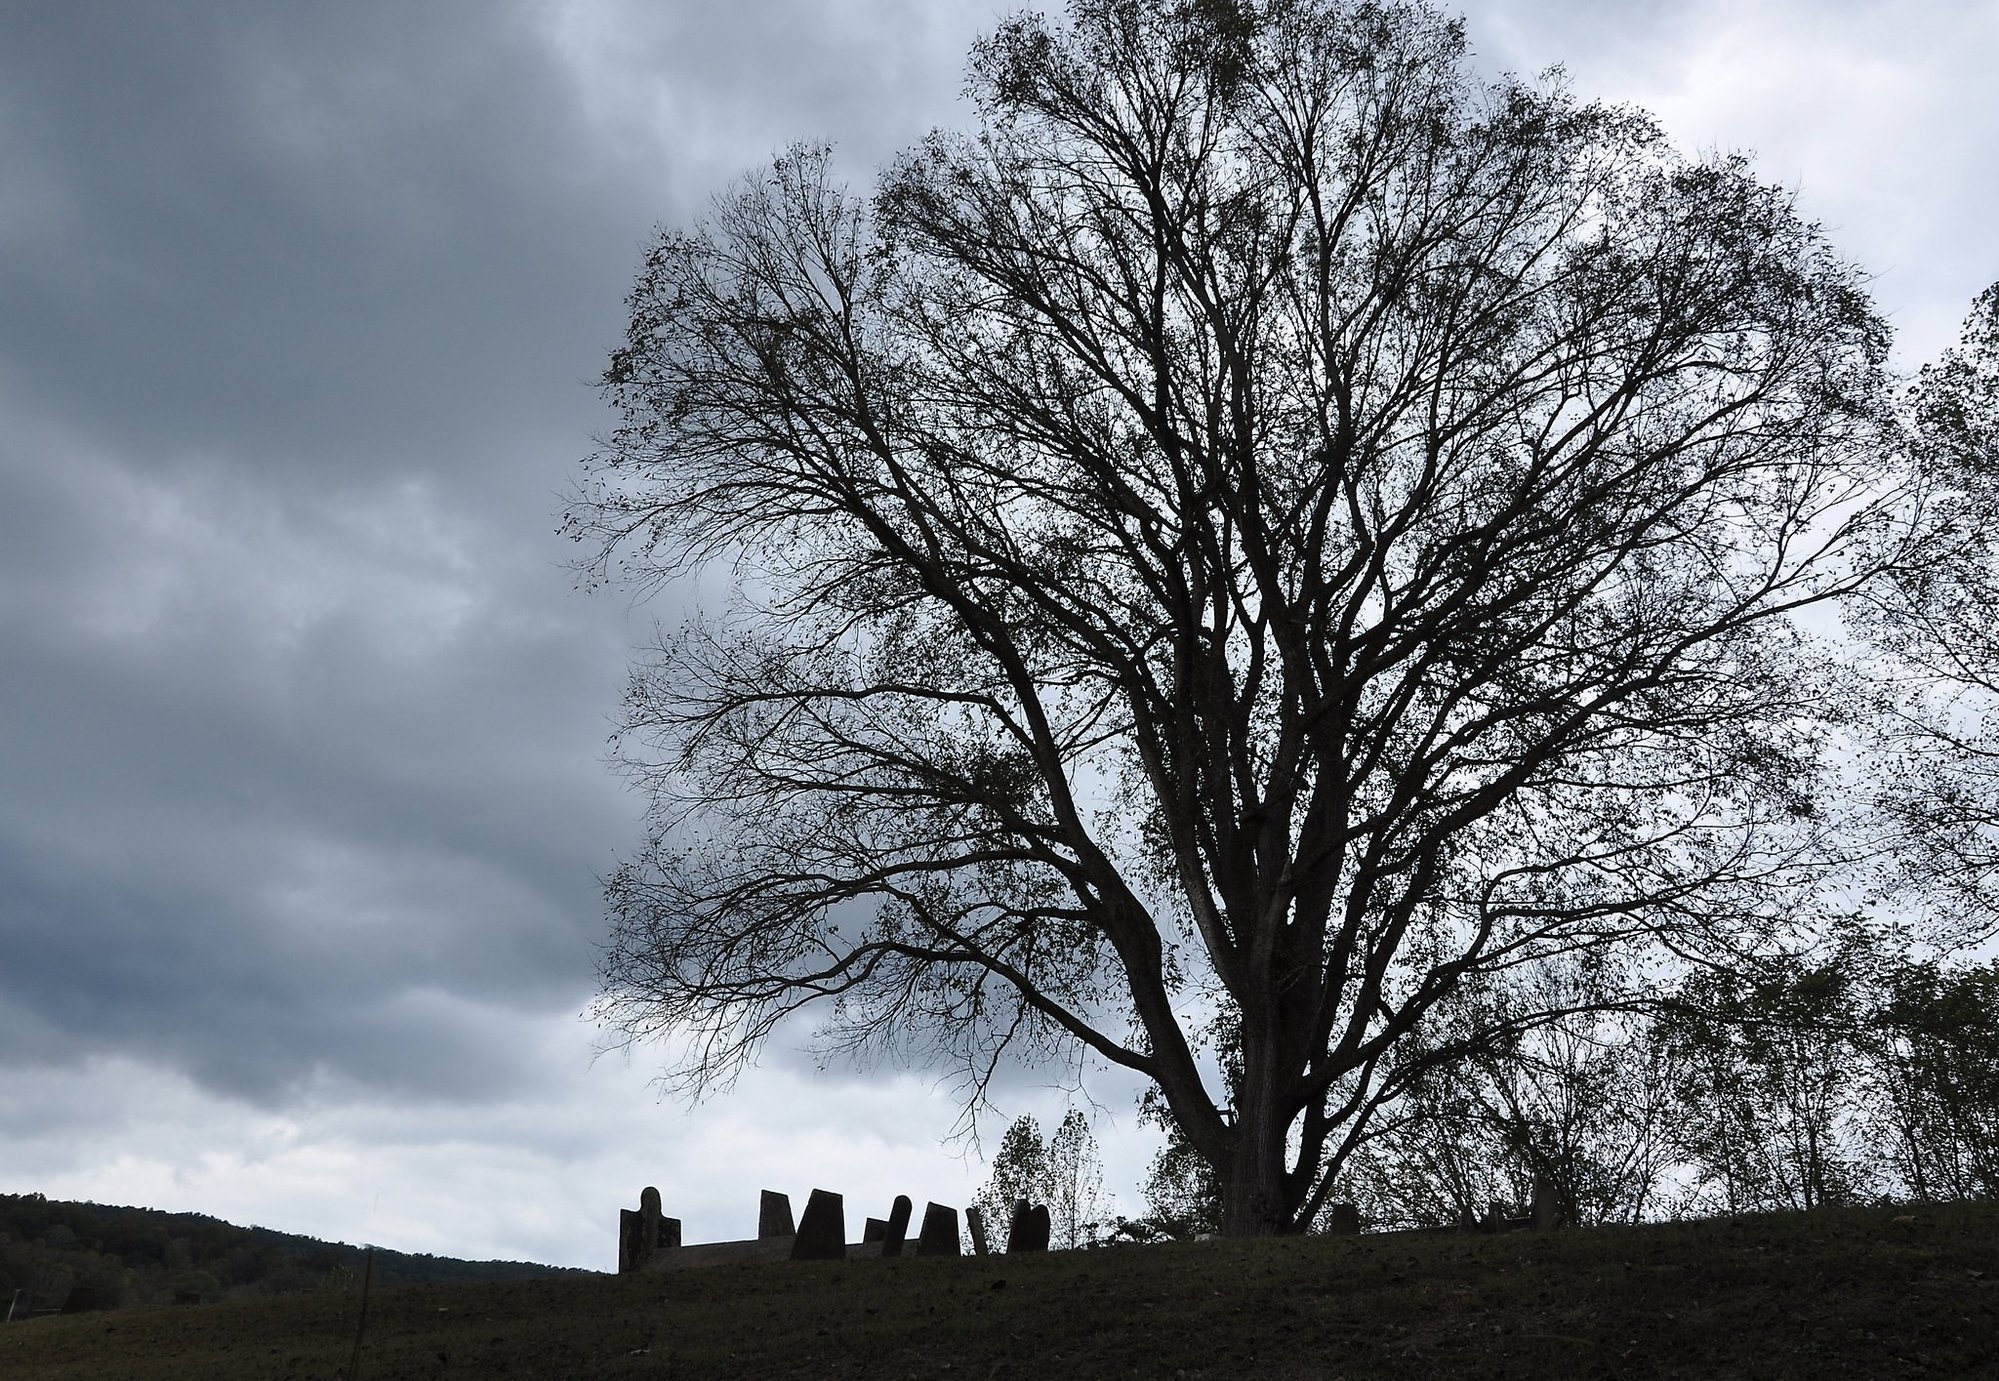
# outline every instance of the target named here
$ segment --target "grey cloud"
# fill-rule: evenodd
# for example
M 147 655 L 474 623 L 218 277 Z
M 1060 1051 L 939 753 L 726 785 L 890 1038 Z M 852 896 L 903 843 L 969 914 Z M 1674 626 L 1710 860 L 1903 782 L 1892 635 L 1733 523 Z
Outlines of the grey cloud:
M 878 35 L 942 30 L 919 4 L 765 6 L 718 24 L 707 8 L 376 4 L 33 5 L 10 13 L 0 59 L 0 168 L 34 191 L 28 210 L 0 220 L 0 385 L 11 419 L 0 441 L 0 624 L 8 692 L 0 749 L 0 924 L 20 960 L 0 980 L 0 1016 L 18 1058 L 132 1049 L 234 1095 L 276 1101 L 323 1074 L 409 1096 L 474 1096 L 526 1076 L 527 1054 L 475 1029 L 468 1009 L 580 1007 L 603 923 L 594 882 L 635 828 L 636 810 L 599 761 L 629 636 L 616 603 L 572 597 L 552 529 L 568 467 L 602 417 L 588 382 L 620 329 L 619 302 L 650 229 L 783 140 L 842 132 L 873 158 L 922 129 L 906 115 L 916 85 L 947 105 L 957 62 Z M 594 12 L 609 35 L 573 28 Z
M 574 978 L 554 990 L 521 989 L 522 961 L 559 973 L 540 950 L 574 948 L 519 934 L 524 922 L 548 920 L 520 902 L 512 881 L 466 861 L 351 855 L 332 860 L 347 867 L 312 869 L 311 860 L 215 850 L 209 876 L 119 875 L 116 840 L 107 840 L 105 861 L 0 852 L 0 908 L 7 917 L 9 962 L 0 973 L 0 1026 L 26 1039 L 8 1044 L 11 1061 L 64 1066 L 97 1055 L 124 1053 L 181 1071 L 215 1091 L 275 1106 L 323 1077 L 392 1097 L 449 1102 L 494 1097 L 517 1087 L 532 1063 L 506 1036 L 508 1022 L 580 993 Z M 426 874 L 416 887 L 389 869 Z M 445 883 L 458 884 L 449 898 L 433 895 Z M 380 881 L 406 884 L 383 896 Z M 242 837 L 240 845 L 283 843 Z
M 635 27 L 595 49 L 585 34 L 564 40 L 553 6 L 461 4 L 78 6 L 96 22 L 37 5 L 0 50 L 0 81 L 24 93 L 0 108 L 0 148 L 27 149 L 48 209 L 15 234 L 0 267 L 0 327 L 11 386 L 57 412 L 90 416 L 132 450 L 220 449 L 268 471 L 289 463 L 476 473 L 480 451 L 558 413 L 587 416 L 586 389 L 618 327 L 617 307 L 650 222 L 682 213 L 691 197 L 680 164 L 706 158 L 711 182 L 793 138 L 849 133 L 875 157 L 921 128 L 891 115 L 916 84 L 952 89 L 928 63 L 911 73 L 912 48 L 878 42 L 881 25 L 921 32 L 929 6 L 756 6 L 721 24 L 703 6 L 638 6 L 616 18 Z
M 0 80 L 27 92 L 0 111 L 5 145 L 33 147 L 51 211 L 16 233 L 0 272 L 0 314 L 10 386 L 54 412 L 89 416 L 124 448 L 153 455 L 195 448 L 230 453 L 267 471 L 292 461 L 359 471 L 430 466 L 461 472 L 484 444 L 537 422 L 550 404 L 581 414 L 591 359 L 577 344 L 610 328 L 636 227 L 604 215 L 605 203 L 646 192 L 624 168 L 592 158 L 566 78 L 520 22 L 504 23 L 489 5 L 79 6 L 99 23 L 48 21 L 63 6 L 38 6 L 0 50 Z
M 160 1055 L 186 1055 L 206 1078 L 235 1078 L 241 1046 L 261 1040 L 265 1065 L 356 1059 L 335 1031 L 310 1025 L 318 1007 L 358 1011 L 425 984 L 493 1003 L 581 1005 L 599 924 L 593 880 L 629 826 L 624 803 L 597 765 L 598 716 L 615 688 L 615 647 L 595 625 L 512 628 L 491 611 L 474 614 L 453 644 L 416 653 L 385 651 L 353 614 L 335 611 L 277 650 L 230 636 L 230 626 L 184 630 L 157 644 L 136 633 L 120 641 L 49 628 L 13 629 L 0 835 L 18 844 L 0 857 L 0 908 L 15 961 L 0 989 L 86 1045 L 112 1031 Z

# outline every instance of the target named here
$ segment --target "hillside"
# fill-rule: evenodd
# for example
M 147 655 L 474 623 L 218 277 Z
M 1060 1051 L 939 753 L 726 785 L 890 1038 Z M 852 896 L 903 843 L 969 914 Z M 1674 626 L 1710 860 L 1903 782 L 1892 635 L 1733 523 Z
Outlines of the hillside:
M 934 1259 L 741 1267 L 666 1275 L 381 1289 L 372 1295 L 359 1375 L 365 1381 L 441 1377 L 708 1378 L 1163 1376 L 1196 1378 L 1647 1377 L 1887 1378 L 1989 1376 L 1999 1351 L 1999 1204 L 1863 1209 L 1539 1234 L 1398 1236 L 1128 1247 L 1010 1259 Z M 0 1373 L 13 1381 L 87 1381 L 104 1376 L 222 1381 L 267 1377 L 335 1378 L 354 1345 L 358 1298 L 324 1293 L 196 1307 L 44 1319 L 0 1329 Z
M 17 1288 L 33 1290 L 39 1303 L 54 1307 L 74 1284 L 88 1286 L 103 1308 L 131 1308 L 185 1301 L 346 1288 L 361 1269 L 362 1248 L 258 1227 L 241 1227 L 206 1215 L 53 1200 L 32 1194 L 0 1196 L 0 1321 Z M 469 1261 L 376 1249 L 374 1264 L 375 1282 L 386 1285 L 519 1280 L 592 1273 L 519 1262 Z

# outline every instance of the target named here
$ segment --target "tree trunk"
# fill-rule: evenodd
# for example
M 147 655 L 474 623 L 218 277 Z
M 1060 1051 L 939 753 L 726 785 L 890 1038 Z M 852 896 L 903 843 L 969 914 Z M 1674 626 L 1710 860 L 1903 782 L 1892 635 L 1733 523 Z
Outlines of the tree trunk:
M 1291 1234 L 1303 1230 L 1292 1220 L 1296 1208 L 1285 1201 L 1286 1128 L 1271 1111 L 1244 1108 L 1234 1129 L 1229 1159 L 1218 1175 L 1220 1194 L 1220 1229 L 1223 1236 L 1270 1236 Z

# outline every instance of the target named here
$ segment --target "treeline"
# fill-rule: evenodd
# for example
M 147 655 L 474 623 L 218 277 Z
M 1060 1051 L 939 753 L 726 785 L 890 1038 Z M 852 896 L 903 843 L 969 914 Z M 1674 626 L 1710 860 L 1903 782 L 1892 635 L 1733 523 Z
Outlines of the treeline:
M 0 1195 L 0 1316 L 18 1288 L 30 1290 L 39 1304 L 54 1308 L 78 1285 L 94 1291 L 98 1308 L 151 1306 L 243 1296 L 345 1288 L 359 1279 L 364 1254 L 360 1247 L 255 1227 L 242 1227 L 204 1215 L 50 1200 L 40 1194 Z M 373 1277 L 381 1285 L 529 1279 L 588 1272 L 521 1262 L 463 1260 L 375 1249 Z
M 1525 1204 L 1538 1175 L 1557 1185 L 1578 1222 L 1631 1221 L 1896 1199 L 1966 1199 L 1999 1195 L 1999 965 L 1949 965 L 1886 955 L 1876 943 L 1852 934 L 1820 956 L 1773 958 L 1746 972 L 1698 972 L 1664 1001 L 1535 1025 L 1484 1041 L 1478 1030 L 1504 1029 L 1504 992 L 1469 1001 L 1431 1042 L 1444 1057 L 1412 1069 L 1406 1096 L 1350 1159 L 1344 1175 L 1347 1196 L 1383 1225 L 1440 1224 L 1482 1215 L 1488 1203 Z M 1549 981 L 1571 985 L 1578 1006 L 1589 1005 L 1589 975 L 1570 973 Z
M 1577 964 L 1467 989 L 1438 1022 L 1412 1039 L 1391 1078 L 1400 1086 L 1344 1155 L 1329 1201 L 1353 1201 L 1373 1228 L 1444 1226 L 1483 1218 L 1493 1202 L 1521 1212 L 1541 1177 L 1556 1188 L 1575 1223 L 1628 1222 L 1895 1200 L 1932 1201 L 1999 1197 L 1999 965 L 1916 959 L 1854 928 L 1815 954 L 1775 957 L 1738 970 L 1685 973 L 1662 999 L 1601 969 Z M 1214 1231 L 1219 1222 L 1212 1173 L 1175 1137 L 1155 1160 L 1143 1190 L 1147 1216 L 1115 1221 L 1116 1237 L 1149 1240 Z M 1634 994 L 1622 1004 L 1608 991 L 1618 985 Z

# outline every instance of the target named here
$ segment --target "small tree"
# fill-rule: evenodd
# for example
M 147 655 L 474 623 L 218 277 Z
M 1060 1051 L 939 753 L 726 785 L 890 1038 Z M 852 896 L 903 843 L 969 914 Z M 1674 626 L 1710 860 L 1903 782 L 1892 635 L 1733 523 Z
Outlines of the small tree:
M 1371 1136 L 1347 1162 L 1346 1191 L 1366 1222 L 1382 1227 L 1441 1226 L 1478 1219 L 1492 1200 L 1517 1197 L 1517 1168 L 1508 1166 L 1504 1150 L 1472 1087 L 1440 1070 L 1413 1082 L 1394 1108 L 1377 1119 Z
M 1097 1146 L 1084 1113 L 1071 1108 L 1053 1135 L 1043 1142 L 1037 1121 L 1024 1115 L 1009 1126 L 991 1163 L 988 1182 L 976 1196 L 983 1215 L 998 1230 L 1008 1225 L 1015 1203 L 1022 1200 L 1049 1208 L 1051 1246 L 1070 1248 L 1088 1244 L 1105 1215 L 1106 1205 L 1102 1192 L 1102 1171 Z
M 1211 1166 L 1183 1140 L 1174 1139 L 1156 1154 L 1140 1191 L 1150 1213 L 1127 1234 L 1143 1240 L 1188 1240 L 1220 1231 L 1220 1195 Z
M 1367 1144 L 1351 1163 L 1348 1186 L 1368 1219 L 1387 1224 L 1440 1225 L 1479 1217 L 1493 1200 L 1524 1207 L 1538 1178 L 1549 1182 L 1578 1222 L 1636 1221 L 1652 1211 L 1674 1156 L 1666 1053 L 1651 1041 L 1643 1011 L 1652 1004 L 1600 971 L 1558 963 L 1481 994 L 1465 993 L 1426 1035 L 1428 1046 L 1406 1052 L 1414 1068 L 1405 1096 L 1384 1112 Z M 1521 1030 L 1508 1020 L 1509 1008 L 1544 1014 L 1542 1023 Z
M 1675 1058 L 1678 1148 L 1701 1190 L 1693 1204 L 1729 1212 L 1765 1209 L 1802 1209 L 1854 1200 L 1874 1182 L 1867 1163 L 1856 1154 L 1853 1131 L 1861 1113 L 1870 949 L 1852 939 L 1824 958 L 1780 957 L 1767 960 L 1748 976 L 1724 972 L 1703 973 L 1684 985 L 1654 1033 Z
M 1188 1144 L 1155 1095 L 1141 1102 L 1141 1119 L 1166 1132 L 1166 1142 L 1154 1156 L 1139 1191 L 1148 1211 L 1142 1218 L 1116 1218 L 1106 1236 L 1111 1240 L 1146 1242 L 1190 1240 L 1220 1231 L 1220 1194 L 1211 1165 Z
M 1951 969 L 1932 962 L 1907 962 L 1894 967 L 1885 978 L 1885 999 L 1870 1024 L 1873 1071 L 1869 1120 L 1905 1190 L 1918 1200 L 1999 1197 L 1999 963 Z
M 1009 1125 L 990 1164 L 988 1180 L 975 1197 L 992 1235 L 1007 1231 L 1016 1202 L 1048 1203 L 1049 1166 L 1048 1149 L 1035 1119 L 1023 1115 Z
M 1078 1109 L 1070 1108 L 1049 1141 L 1046 1152 L 1048 1205 L 1051 1213 L 1051 1244 L 1066 1248 L 1082 1247 L 1094 1239 L 1107 1217 L 1108 1205 L 1102 1190 L 1102 1169 L 1098 1148 L 1086 1116 Z

